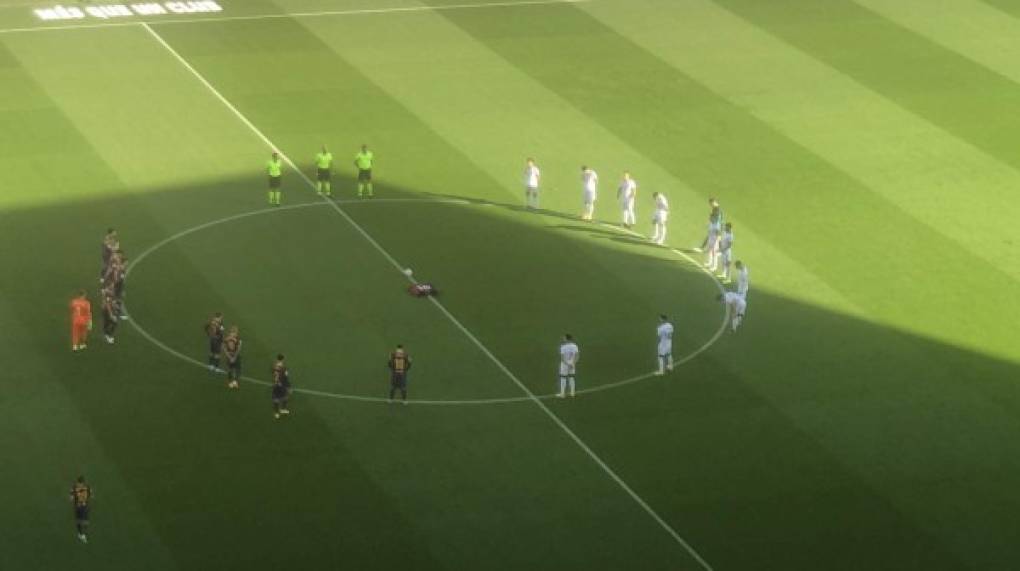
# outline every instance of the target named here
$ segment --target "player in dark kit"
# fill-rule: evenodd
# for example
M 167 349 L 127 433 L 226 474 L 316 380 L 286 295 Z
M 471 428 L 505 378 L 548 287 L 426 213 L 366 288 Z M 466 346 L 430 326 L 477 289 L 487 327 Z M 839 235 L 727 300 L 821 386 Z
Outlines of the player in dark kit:
M 78 539 L 83 543 L 87 543 L 87 529 L 89 522 L 89 508 L 92 497 L 92 489 L 86 484 L 84 476 L 79 476 L 70 489 L 70 497 L 74 510 Z
M 220 371 L 225 329 L 223 322 L 223 316 L 221 312 L 216 312 L 210 318 L 205 325 L 204 329 L 209 341 L 209 348 L 208 367 L 211 372 Z
M 103 330 L 106 341 L 110 344 L 115 343 L 115 334 L 118 324 L 119 319 L 116 299 L 112 287 L 108 287 L 103 289 L 101 293 L 102 301 Z
M 274 418 L 279 419 L 281 415 L 288 415 L 289 411 L 287 408 L 289 397 L 292 392 L 292 387 L 289 375 L 289 370 L 285 363 L 285 358 L 283 354 L 278 354 L 277 359 L 272 368 L 272 373 L 273 383 L 271 391 L 272 399 L 274 407 Z
M 239 379 L 241 375 L 241 354 L 242 342 L 239 336 L 239 330 L 237 326 L 232 326 L 224 340 L 223 345 L 223 354 L 226 358 L 227 364 L 227 376 L 228 380 L 227 384 L 228 388 L 235 389 L 239 388 Z
M 388 366 L 391 371 L 391 386 L 389 394 L 389 399 L 392 403 L 395 393 L 398 389 L 401 393 L 403 403 L 407 405 L 407 375 L 411 365 L 411 359 L 402 346 L 398 344 L 395 349 L 391 354 L 388 362 Z
M 102 266 L 99 278 L 99 283 L 103 284 L 108 271 L 111 258 L 114 252 L 119 251 L 119 242 L 115 228 L 108 228 L 106 235 L 104 237 L 101 250 L 102 254 Z

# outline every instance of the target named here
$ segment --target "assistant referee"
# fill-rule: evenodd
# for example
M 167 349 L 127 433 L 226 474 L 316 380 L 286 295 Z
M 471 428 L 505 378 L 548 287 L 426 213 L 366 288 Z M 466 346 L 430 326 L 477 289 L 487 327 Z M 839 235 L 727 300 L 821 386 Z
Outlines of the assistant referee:
M 354 164 L 358 171 L 358 198 L 364 197 L 366 192 L 368 197 L 373 197 L 372 171 L 374 160 L 374 154 L 363 144 L 360 151 L 355 157 Z

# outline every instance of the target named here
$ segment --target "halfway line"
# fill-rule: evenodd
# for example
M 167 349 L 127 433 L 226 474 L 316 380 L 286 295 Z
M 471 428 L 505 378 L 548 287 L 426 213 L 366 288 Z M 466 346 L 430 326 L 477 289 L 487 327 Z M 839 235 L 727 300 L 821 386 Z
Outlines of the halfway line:
M 708 562 L 681 536 L 576 434 L 554 413 L 470 331 L 434 297 L 428 297 L 434 306 L 440 311 L 460 330 L 502 371 L 509 377 L 532 402 L 562 430 L 615 482 L 694 559 L 707 571 L 714 571 Z M 185 59 L 145 22 L 139 23 L 175 58 L 211 92 L 240 120 L 247 126 L 270 148 L 279 153 L 280 157 L 306 182 L 313 191 L 316 187 L 312 180 L 302 171 L 281 151 L 266 136 L 214 87 Z M 403 275 L 402 266 L 365 230 L 336 203 L 322 196 L 322 198 L 378 251 L 399 272 Z M 413 277 L 406 276 L 411 283 L 417 283 Z

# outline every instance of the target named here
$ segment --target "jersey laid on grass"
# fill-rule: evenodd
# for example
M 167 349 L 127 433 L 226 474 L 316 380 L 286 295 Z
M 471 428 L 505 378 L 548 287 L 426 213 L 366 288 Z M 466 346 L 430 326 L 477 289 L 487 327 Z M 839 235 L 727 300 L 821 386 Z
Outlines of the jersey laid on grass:
M 539 180 L 541 175 L 538 167 L 534 165 L 526 167 L 524 174 L 524 180 L 527 188 L 537 188 L 539 185 Z
M 674 329 L 672 324 L 668 322 L 659 325 L 657 329 L 658 349 L 660 355 L 666 355 L 672 353 L 672 340 Z

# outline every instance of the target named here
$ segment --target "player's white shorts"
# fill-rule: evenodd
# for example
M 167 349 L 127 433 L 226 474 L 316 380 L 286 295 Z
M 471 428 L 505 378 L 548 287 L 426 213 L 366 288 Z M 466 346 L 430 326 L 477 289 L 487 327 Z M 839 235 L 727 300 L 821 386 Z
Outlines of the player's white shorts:
M 528 185 L 527 187 L 526 185 L 526 192 L 529 193 L 538 193 L 538 187 L 536 186 L 532 186 Z
M 657 210 L 654 214 L 653 219 L 653 223 L 664 224 L 668 221 L 668 211 Z
M 719 239 L 719 233 L 711 228 L 710 227 L 708 234 L 706 242 L 706 250 L 713 250 L 717 248 Z
M 589 191 L 584 191 L 583 198 L 584 204 L 588 205 L 593 204 L 596 200 L 597 196 L 595 192 Z
M 571 376 L 575 375 L 576 369 L 576 365 L 567 364 L 561 362 L 559 372 L 560 376 Z
M 626 211 L 633 211 L 635 206 L 635 202 L 632 198 L 628 200 L 621 200 L 620 203 L 621 210 Z
M 728 249 L 719 253 L 720 255 L 719 259 L 720 263 L 724 266 L 729 265 L 732 257 L 732 249 Z
M 660 343 L 658 346 L 658 356 L 665 357 L 672 354 L 672 343 L 665 343 L 667 344 Z

